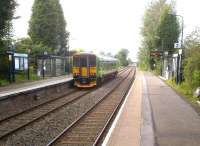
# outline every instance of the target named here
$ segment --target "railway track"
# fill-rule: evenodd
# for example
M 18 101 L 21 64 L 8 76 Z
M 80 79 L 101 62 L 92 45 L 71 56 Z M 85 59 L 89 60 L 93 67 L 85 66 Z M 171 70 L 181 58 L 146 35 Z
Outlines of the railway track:
M 0 120 L 0 141 L 5 138 L 17 131 L 18 131 L 29 125 L 34 122 L 56 111 L 63 107 L 73 103 L 80 99 L 81 97 L 85 96 L 95 90 L 97 89 L 87 90 L 82 90 L 72 89 L 70 92 L 64 95 L 56 97 L 56 98 L 47 102 L 41 104 L 32 108 L 14 115 L 9 117 L 2 120 Z M 123 70 L 121 70 L 119 74 L 121 74 L 127 70 L 127 68 Z
M 80 146 L 88 146 L 95 145 L 99 144 L 103 134 L 110 122 L 114 116 L 114 115 L 120 106 L 135 76 L 135 70 L 131 70 L 128 74 L 123 80 L 123 82 L 118 83 L 114 88 L 97 103 L 86 112 L 82 114 L 82 116 L 68 127 L 61 132 L 57 137 L 50 142 L 47 146 L 52 146 L 56 145 L 63 146 Z

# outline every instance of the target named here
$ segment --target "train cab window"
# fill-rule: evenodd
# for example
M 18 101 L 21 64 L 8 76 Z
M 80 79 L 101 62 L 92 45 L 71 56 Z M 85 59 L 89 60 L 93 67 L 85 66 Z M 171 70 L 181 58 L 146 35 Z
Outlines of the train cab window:
M 82 56 L 81 55 L 80 60 L 81 67 L 87 67 L 87 56 Z
M 80 58 L 78 56 L 74 56 L 76 57 L 73 57 L 73 66 L 78 67 L 80 66 Z
M 96 56 L 92 55 L 90 55 L 89 58 L 89 66 L 91 67 L 95 67 L 96 65 Z

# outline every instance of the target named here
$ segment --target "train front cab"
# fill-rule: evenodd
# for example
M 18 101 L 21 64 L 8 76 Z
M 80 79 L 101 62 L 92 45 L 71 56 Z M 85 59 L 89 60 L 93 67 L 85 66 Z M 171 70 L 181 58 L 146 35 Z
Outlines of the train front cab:
M 92 87 L 96 86 L 96 56 L 92 54 L 81 54 L 77 55 L 74 55 L 73 60 L 73 71 L 74 85 L 78 87 Z

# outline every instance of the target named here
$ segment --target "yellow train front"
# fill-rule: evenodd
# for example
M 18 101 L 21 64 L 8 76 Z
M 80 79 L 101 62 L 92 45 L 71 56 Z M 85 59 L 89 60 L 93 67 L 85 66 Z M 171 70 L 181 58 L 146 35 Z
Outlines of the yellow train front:
M 97 85 L 96 78 L 96 55 L 88 53 L 78 53 L 73 56 L 73 73 L 74 85 L 78 87 L 93 87 Z
M 78 87 L 93 87 L 102 83 L 103 81 L 109 79 L 107 78 L 112 78 L 116 76 L 118 71 L 118 60 L 114 58 L 110 57 L 103 56 L 97 55 L 90 53 L 78 53 L 73 56 L 73 73 L 74 85 Z

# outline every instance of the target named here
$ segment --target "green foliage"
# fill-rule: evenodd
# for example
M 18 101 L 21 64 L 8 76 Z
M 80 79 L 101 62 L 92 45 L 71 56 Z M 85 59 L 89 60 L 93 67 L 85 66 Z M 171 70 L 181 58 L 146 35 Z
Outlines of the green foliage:
M 179 85 L 177 85 L 175 81 L 169 80 L 167 80 L 166 83 L 176 90 L 176 91 L 185 97 L 186 97 L 187 100 L 193 104 L 196 104 L 196 101 L 199 99 L 194 97 L 193 96 L 193 90 L 190 85 L 189 85 L 185 82 Z
M 122 49 L 117 53 L 116 58 L 118 58 L 120 62 L 120 65 L 125 66 L 129 65 L 128 64 L 128 59 L 127 59 L 129 51 L 126 49 Z
M 160 21 L 158 27 L 156 31 L 157 31 L 157 36 L 161 39 L 156 39 L 156 47 L 161 49 L 158 50 L 167 51 L 171 51 L 173 53 L 175 51 L 174 47 L 174 43 L 176 43 L 178 39 L 180 32 L 179 24 L 176 16 L 172 14 L 174 13 L 171 6 L 170 5 L 166 5 L 163 9 L 160 16 Z
M 177 42 L 180 33 L 179 26 L 177 19 L 178 18 L 173 15 L 168 15 L 172 13 L 176 15 L 175 11 L 174 7 L 175 7 L 173 2 L 170 4 L 167 3 L 166 0 L 156 0 L 158 1 L 153 1 L 146 10 L 144 16 L 143 21 L 143 25 L 141 29 L 141 34 L 143 38 L 142 42 L 142 46 L 139 49 L 138 57 L 139 63 L 139 67 L 146 70 L 150 69 L 161 70 L 157 67 L 160 67 L 160 59 L 150 57 L 150 51 L 163 51 L 165 50 L 173 52 L 173 46 L 174 42 Z M 156 64 L 156 66 L 152 68 L 153 64 L 152 63 Z
M 13 18 L 13 15 L 15 10 L 16 4 L 15 0 L 1 0 L 0 3 L 0 38 L 3 38 L 8 33 L 7 30 L 8 25 Z
M 31 57 L 35 57 L 35 56 L 43 54 L 46 51 L 49 55 L 51 52 L 51 48 L 49 48 L 41 43 L 34 44 L 32 40 L 29 38 L 20 38 L 22 39 L 18 39 L 16 42 L 16 51 L 22 53 L 28 53 Z
M 200 28 L 198 28 L 193 32 L 186 38 L 185 45 L 185 52 L 184 69 L 184 77 L 187 83 L 194 89 L 200 86 Z
M 130 59 L 132 58 L 128 58 L 127 62 L 128 60 L 128 64 L 132 64 L 134 62 Z M 112 57 L 112 56 L 111 55 L 111 57 Z
M 138 56 L 139 64 L 139 68 L 143 70 L 148 70 L 149 68 L 149 64 L 150 60 L 149 62 L 150 58 L 149 55 L 149 51 L 146 49 L 142 47 L 139 49 Z
M 5 86 L 9 84 L 8 80 L 2 79 L 0 79 L 0 86 Z
M 7 79 L 8 77 L 9 67 L 8 63 L 9 64 L 8 56 L 3 54 L 1 55 L 0 56 L 0 79 Z
M 28 81 L 28 78 L 27 73 L 22 72 L 18 72 L 15 76 L 16 80 L 16 83 L 22 83 L 31 81 L 35 81 L 41 79 L 39 76 L 38 77 L 34 70 L 33 66 L 30 66 L 29 70 L 30 68 L 29 73 L 30 73 L 29 76 L 30 77 Z
M 17 5 L 15 0 L 0 0 L 0 49 L 2 49 L 6 47 L 5 44 L 4 40 L 10 38 L 10 33 L 12 26 L 11 21 L 13 18 L 13 16 L 16 6 Z
M 45 48 L 50 48 L 50 52 L 59 55 L 63 55 L 66 51 L 66 46 L 68 35 L 69 34 L 66 30 L 66 23 L 64 19 L 64 16 L 63 11 L 59 2 L 59 0 L 35 0 L 32 9 L 32 15 L 31 19 L 29 23 L 30 27 L 29 30 L 29 34 L 34 45 L 35 44 L 39 44 L 39 46 L 45 46 Z
M 32 50 L 33 43 L 31 39 L 29 38 L 23 38 L 16 40 L 15 46 L 16 44 L 16 51 L 20 53 L 30 53 L 28 52 Z
M 76 48 L 76 49 L 74 49 L 74 51 L 76 51 L 78 54 L 79 52 L 84 52 L 84 49 L 83 48 Z M 72 51 L 73 51 L 73 50 Z

